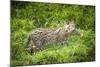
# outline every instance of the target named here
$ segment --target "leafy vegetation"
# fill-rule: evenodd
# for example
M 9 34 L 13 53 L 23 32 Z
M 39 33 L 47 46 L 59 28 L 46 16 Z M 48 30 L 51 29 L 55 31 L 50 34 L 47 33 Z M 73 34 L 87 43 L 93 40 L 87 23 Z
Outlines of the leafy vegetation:
M 50 3 L 40 3 L 24 2 L 12 1 L 11 4 L 11 66 L 22 65 L 30 65 L 47 64 L 51 64 L 66 63 L 81 62 L 94 61 L 95 59 L 95 8 L 94 6 L 76 5 L 70 5 Z M 39 28 L 56 27 L 58 27 L 63 26 L 65 21 L 71 21 L 69 20 L 74 20 L 77 27 L 78 28 L 81 30 L 81 37 L 79 36 L 73 36 L 69 37 L 67 41 L 63 46 L 54 44 L 48 46 L 44 49 L 34 54 L 30 55 L 30 54 L 25 47 L 29 33 L 34 29 Z

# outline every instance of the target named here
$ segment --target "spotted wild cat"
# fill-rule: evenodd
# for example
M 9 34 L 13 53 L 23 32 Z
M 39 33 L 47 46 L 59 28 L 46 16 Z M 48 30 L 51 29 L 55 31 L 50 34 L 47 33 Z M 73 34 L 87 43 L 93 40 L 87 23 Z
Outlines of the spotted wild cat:
M 38 28 L 32 31 L 29 35 L 29 36 L 26 46 L 27 48 L 31 48 L 32 51 L 40 50 L 42 48 L 46 45 L 51 44 L 55 44 L 59 43 L 59 44 L 63 45 L 65 41 L 65 39 L 72 35 L 80 35 L 80 33 L 79 29 L 76 28 L 74 22 L 68 22 L 70 23 L 66 23 L 63 27 L 49 28 Z

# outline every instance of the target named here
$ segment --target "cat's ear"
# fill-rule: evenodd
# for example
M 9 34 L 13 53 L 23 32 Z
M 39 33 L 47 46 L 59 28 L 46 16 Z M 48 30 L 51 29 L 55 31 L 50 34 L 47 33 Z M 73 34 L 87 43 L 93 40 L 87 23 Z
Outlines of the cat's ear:
M 74 21 L 75 20 L 73 20 L 68 23 L 70 24 L 75 24 Z
M 69 22 L 64 22 L 64 27 L 67 29 L 69 26 Z
M 64 26 L 69 25 L 69 22 L 66 22 L 65 20 L 64 25 Z
M 64 25 L 69 25 L 69 23 L 70 22 L 66 21 L 65 20 Z

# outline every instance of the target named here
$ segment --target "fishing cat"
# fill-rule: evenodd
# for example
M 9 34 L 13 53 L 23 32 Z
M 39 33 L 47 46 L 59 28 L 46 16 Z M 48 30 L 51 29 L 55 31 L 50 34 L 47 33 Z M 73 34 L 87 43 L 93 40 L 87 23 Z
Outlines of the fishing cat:
M 80 35 L 80 33 L 79 29 L 76 28 L 74 22 L 70 22 L 65 24 L 64 25 L 63 27 L 49 28 L 38 28 L 32 31 L 29 35 L 28 40 L 26 46 L 27 48 L 31 48 L 31 52 L 34 51 L 40 50 L 42 48 L 46 45 L 51 44 L 59 44 L 63 45 L 65 41 L 65 39 L 72 35 Z

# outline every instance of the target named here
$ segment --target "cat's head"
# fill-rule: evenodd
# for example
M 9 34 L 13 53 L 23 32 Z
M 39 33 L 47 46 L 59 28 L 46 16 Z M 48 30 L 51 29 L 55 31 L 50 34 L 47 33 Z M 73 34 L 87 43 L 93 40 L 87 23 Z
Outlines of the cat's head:
M 66 23 L 65 23 L 64 27 L 67 33 L 69 33 L 75 35 L 80 35 L 80 30 L 76 28 L 74 21 L 70 21 Z

